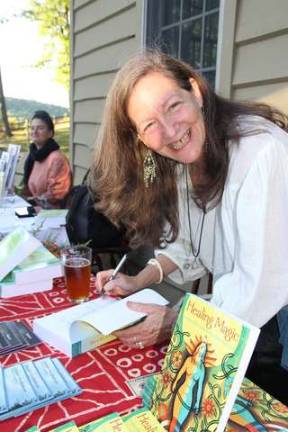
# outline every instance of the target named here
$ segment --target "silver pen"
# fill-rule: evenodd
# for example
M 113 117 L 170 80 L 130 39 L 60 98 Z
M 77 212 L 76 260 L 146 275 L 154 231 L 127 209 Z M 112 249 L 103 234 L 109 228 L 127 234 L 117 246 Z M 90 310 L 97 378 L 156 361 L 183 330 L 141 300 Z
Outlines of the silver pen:
M 114 280 L 125 262 L 127 258 L 127 254 L 125 254 L 121 259 L 117 266 L 116 267 L 113 271 L 112 275 L 110 276 L 109 281 Z

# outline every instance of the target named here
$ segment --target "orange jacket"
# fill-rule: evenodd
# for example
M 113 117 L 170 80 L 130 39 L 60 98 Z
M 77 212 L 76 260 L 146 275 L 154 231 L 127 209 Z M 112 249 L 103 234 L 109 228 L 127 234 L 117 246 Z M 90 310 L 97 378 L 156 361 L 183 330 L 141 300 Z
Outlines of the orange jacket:
M 39 204 L 49 208 L 56 208 L 60 207 L 62 201 L 70 190 L 72 182 L 72 178 L 70 166 L 68 161 L 64 154 L 59 150 L 51 152 L 47 158 L 41 162 L 37 161 L 34 162 L 33 168 L 28 181 L 28 187 L 31 194 L 36 200 L 39 199 Z

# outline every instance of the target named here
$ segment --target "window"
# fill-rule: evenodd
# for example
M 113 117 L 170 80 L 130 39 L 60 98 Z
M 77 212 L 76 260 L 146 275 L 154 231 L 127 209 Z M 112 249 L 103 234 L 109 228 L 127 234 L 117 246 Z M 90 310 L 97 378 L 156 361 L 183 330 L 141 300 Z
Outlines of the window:
M 150 47 L 159 47 L 161 50 L 185 61 L 201 72 L 209 81 L 214 87 L 215 83 L 216 64 L 219 10 L 219 6 L 220 0 L 148 0 L 147 5 L 147 23 L 146 44 Z

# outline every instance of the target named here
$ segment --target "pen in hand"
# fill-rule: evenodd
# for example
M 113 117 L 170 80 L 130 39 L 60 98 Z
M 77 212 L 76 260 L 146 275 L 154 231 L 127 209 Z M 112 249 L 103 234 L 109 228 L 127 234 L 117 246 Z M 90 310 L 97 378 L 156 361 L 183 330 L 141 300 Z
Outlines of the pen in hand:
M 112 275 L 110 276 L 109 281 L 114 280 L 116 277 L 118 273 L 124 264 L 127 258 L 127 254 L 125 254 L 121 259 L 120 261 L 116 267 L 113 271 Z

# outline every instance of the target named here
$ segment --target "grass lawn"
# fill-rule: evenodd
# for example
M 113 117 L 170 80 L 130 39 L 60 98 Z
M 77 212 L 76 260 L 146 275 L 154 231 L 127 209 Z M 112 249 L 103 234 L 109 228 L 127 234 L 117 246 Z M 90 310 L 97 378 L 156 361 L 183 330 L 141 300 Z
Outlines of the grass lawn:
M 29 134 L 27 126 L 26 127 L 14 128 L 12 122 L 12 129 L 13 137 L 6 137 L 1 129 L 0 132 L 0 150 L 6 150 L 9 143 L 18 144 L 22 146 L 21 152 L 27 152 L 30 143 L 29 138 Z M 69 136 L 70 122 L 68 117 L 67 117 L 55 122 L 55 135 L 54 137 L 60 146 L 61 150 L 69 157 Z

